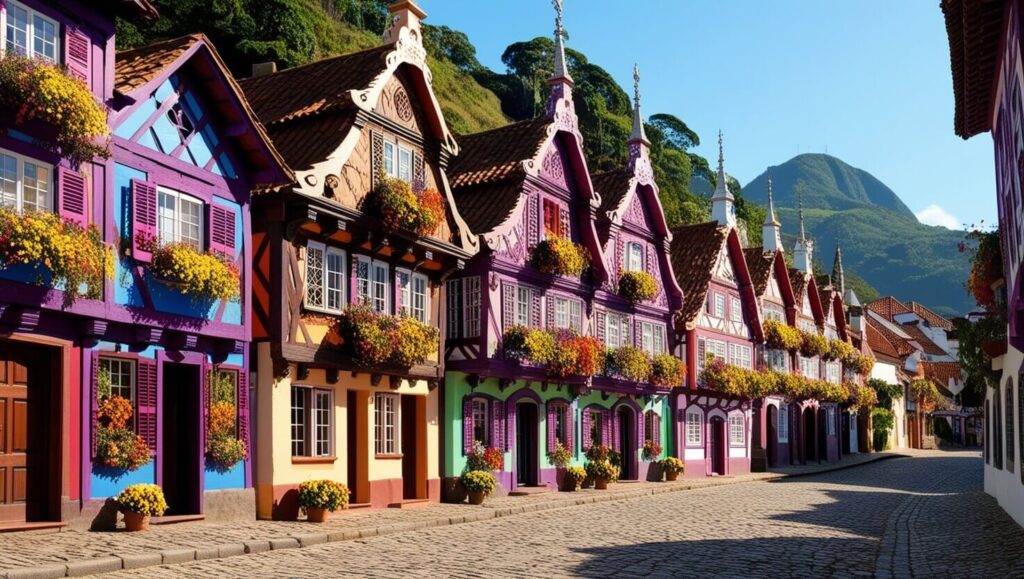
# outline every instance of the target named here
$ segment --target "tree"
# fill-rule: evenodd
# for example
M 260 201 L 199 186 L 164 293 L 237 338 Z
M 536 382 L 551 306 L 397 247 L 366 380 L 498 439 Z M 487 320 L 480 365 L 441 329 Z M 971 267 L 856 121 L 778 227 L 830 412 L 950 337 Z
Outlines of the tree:
M 700 146 L 700 141 L 698 135 L 687 126 L 687 124 L 674 115 L 663 113 L 653 114 L 649 119 L 649 125 L 657 128 L 663 135 L 665 145 L 676 149 L 682 152 L 687 152 L 691 147 Z
M 425 49 L 434 57 L 440 59 L 446 59 L 454 64 L 460 71 L 472 73 L 479 70 L 483 67 L 477 59 L 475 46 L 471 42 L 465 33 L 451 29 L 447 26 L 435 26 L 423 24 Z

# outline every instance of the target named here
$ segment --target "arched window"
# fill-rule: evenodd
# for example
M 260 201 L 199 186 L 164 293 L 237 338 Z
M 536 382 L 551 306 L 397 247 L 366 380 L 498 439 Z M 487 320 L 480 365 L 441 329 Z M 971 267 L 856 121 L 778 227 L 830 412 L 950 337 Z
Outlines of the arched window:
M 997 383 L 992 402 L 992 433 L 993 437 L 992 444 L 993 466 L 998 469 L 1002 469 L 1004 456 L 1003 451 L 1002 401 L 1002 391 Z
M 1006 435 L 1005 441 L 1006 465 L 1006 470 L 1012 472 L 1014 468 L 1015 456 L 1014 450 L 1016 442 L 1016 438 L 1014 432 L 1015 422 L 1014 417 L 1015 407 L 1013 395 L 1014 391 L 1012 377 L 1009 377 L 1006 382 L 1004 416 Z

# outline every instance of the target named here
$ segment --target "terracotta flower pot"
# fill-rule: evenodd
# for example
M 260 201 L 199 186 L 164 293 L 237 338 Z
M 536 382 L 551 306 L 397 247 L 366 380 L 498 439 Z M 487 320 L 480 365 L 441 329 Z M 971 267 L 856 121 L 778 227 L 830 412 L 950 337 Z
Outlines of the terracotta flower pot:
M 666 472 L 665 475 L 666 481 L 675 481 L 678 479 L 679 473 L 675 471 L 670 471 L 672 472 Z
M 474 505 L 481 505 L 484 501 L 485 497 L 485 493 L 481 491 L 475 492 L 472 491 L 468 493 L 468 500 L 469 504 Z
M 328 513 L 327 509 L 321 508 L 307 508 L 307 521 L 315 523 L 323 523 L 327 520 Z
M 149 526 L 150 517 L 141 513 L 129 512 L 125 512 L 124 515 L 125 526 L 127 531 L 134 532 L 148 530 Z
M 608 487 L 608 479 L 601 477 L 596 477 L 594 482 L 596 490 L 606 490 Z

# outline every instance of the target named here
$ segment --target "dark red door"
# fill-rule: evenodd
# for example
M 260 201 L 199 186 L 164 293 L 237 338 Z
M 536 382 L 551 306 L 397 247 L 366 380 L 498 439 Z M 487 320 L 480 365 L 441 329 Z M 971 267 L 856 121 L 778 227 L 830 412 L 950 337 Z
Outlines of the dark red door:
M 29 370 L 24 358 L 7 349 L 0 349 L 0 522 L 26 521 L 26 507 L 28 494 L 29 406 L 28 402 Z

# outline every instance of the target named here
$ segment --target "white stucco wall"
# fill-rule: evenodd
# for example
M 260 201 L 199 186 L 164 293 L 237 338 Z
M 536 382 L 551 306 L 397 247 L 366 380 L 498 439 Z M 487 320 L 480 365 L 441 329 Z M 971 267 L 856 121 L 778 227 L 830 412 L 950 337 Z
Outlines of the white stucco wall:
M 1021 459 L 1020 430 L 1024 416 L 1020 416 L 1020 406 L 1017 387 L 1017 373 L 1024 361 L 1024 353 L 1010 346 L 1006 355 L 993 360 L 993 368 L 1002 370 L 998 394 L 1005 402 L 1005 389 L 1008 377 L 1013 377 L 1014 391 L 1014 407 L 1011 415 L 1015 424 L 1014 440 L 1004 440 L 1004 452 L 1011 444 L 1015 450 L 1012 470 L 1008 470 L 1004 459 L 1002 469 L 995 468 L 991 459 L 984 465 L 984 487 L 986 492 L 996 498 L 1000 506 L 1020 525 L 1024 526 L 1024 480 L 1021 475 Z M 986 401 L 990 409 L 997 392 L 994 388 L 987 388 Z M 992 440 L 986 440 L 987 447 L 992 448 Z M 990 418 L 986 416 L 986 421 Z M 988 437 L 988 432 L 984 435 Z

